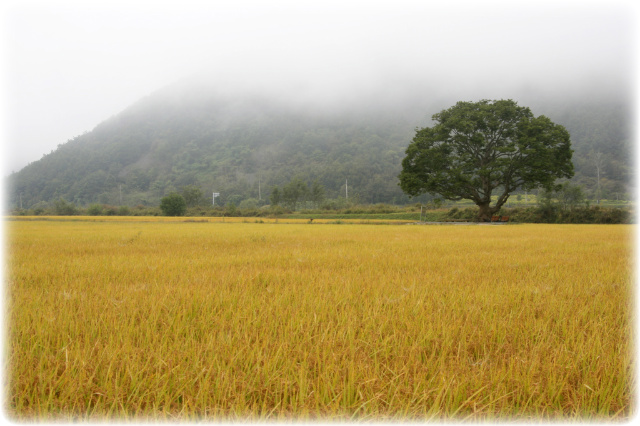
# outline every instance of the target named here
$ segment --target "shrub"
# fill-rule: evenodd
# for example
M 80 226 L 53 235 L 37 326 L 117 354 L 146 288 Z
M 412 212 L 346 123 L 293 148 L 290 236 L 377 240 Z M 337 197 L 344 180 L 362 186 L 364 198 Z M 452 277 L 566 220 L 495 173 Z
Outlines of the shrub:
M 600 206 L 582 207 L 576 207 L 564 210 L 557 205 L 552 204 L 548 204 L 537 207 L 504 209 L 503 215 L 510 216 L 510 221 L 526 223 L 549 223 L 596 224 L 618 224 L 631 223 L 632 219 L 631 210 L 616 208 L 604 208 Z
M 98 216 L 103 214 L 104 210 L 103 206 L 100 204 L 92 204 L 88 207 L 87 212 L 87 214 L 93 216 Z
M 257 208 L 258 204 L 258 200 L 254 198 L 250 198 L 242 201 L 238 206 L 239 209 L 243 210 L 247 210 L 251 209 L 255 210 Z
M 276 206 L 271 206 L 269 209 L 269 214 L 274 216 L 278 216 L 283 214 L 286 212 L 284 208 L 278 205 L 274 205 Z
M 185 214 L 186 208 L 186 202 L 184 198 L 179 194 L 174 192 L 169 194 L 161 199 L 160 208 L 165 216 L 181 216 Z
M 117 208 L 109 205 L 110 206 L 104 206 L 104 214 L 108 216 L 116 216 L 117 214 Z
M 72 203 L 65 201 L 63 197 L 54 202 L 54 214 L 57 215 L 68 216 L 77 214 L 77 210 L 76 206 Z
M 236 216 L 237 212 L 237 209 L 235 203 L 231 202 L 228 202 L 225 207 L 225 211 L 224 216 L 228 216 L 231 217 Z

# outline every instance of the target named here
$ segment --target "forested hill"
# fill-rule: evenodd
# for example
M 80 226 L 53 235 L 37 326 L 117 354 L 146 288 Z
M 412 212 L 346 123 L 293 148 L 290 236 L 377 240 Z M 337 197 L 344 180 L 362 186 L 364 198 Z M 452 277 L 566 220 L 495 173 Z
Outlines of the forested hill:
M 184 89 L 168 88 L 145 98 L 99 125 L 95 129 L 58 146 L 58 149 L 10 176 L 7 197 L 11 207 L 29 208 L 62 198 L 80 205 L 95 203 L 118 205 L 158 205 L 161 196 L 194 184 L 206 195 L 213 191 L 221 193 L 216 203 L 239 202 L 251 198 L 267 200 L 271 187 L 285 185 L 296 177 L 310 183 L 316 180 L 324 186 L 327 198 L 343 197 L 347 178 L 350 198 L 363 203 L 405 203 L 410 201 L 396 184 L 404 151 L 415 133 L 415 128 L 431 125 L 429 116 L 457 102 L 423 98 L 413 102 L 364 106 L 360 108 L 342 105 L 317 109 L 309 105 L 279 101 L 271 97 L 243 95 L 232 96 L 192 88 Z M 631 117 L 628 103 L 616 100 L 538 99 L 529 103 L 515 98 L 520 105 L 531 107 L 535 115 L 546 115 L 569 130 L 572 137 L 576 175 L 573 181 L 582 185 L 588 196 L 595 191 L 597 170 L 593 154 L 601 153 L 599 162 L 603 198 L 628 198 L 631 191 Z

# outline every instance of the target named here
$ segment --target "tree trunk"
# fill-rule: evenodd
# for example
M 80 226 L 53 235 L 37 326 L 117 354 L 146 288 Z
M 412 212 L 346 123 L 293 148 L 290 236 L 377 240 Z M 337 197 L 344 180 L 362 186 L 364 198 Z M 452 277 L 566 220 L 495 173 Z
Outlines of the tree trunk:
M 478 220 L 481 222 L 490 222 L 493 214 L 499 210 L 495 207 L 491 207 L 489 203 L 485 204 L 478 204 L 479 210 L 478 216 Z

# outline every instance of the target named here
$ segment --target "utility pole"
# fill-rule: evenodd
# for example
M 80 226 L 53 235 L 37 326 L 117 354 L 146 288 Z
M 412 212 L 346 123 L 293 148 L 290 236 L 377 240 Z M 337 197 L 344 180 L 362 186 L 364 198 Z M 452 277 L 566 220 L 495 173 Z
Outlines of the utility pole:
M 259 177 L 259 202 L 261 199 L 261 181 Z
M 347 203 L 348 201 L 348 179 L 346 179 L 345 186 L 345 196 Z
M 215 206 L 215 198 L 220 195 L 220 193 L 214 192 L 212 194 L 212 201 L 213 201 L 212 205 Z
M 119 184 L 119 191 L 120 205 L 122 205 L 122 193 L 121 186 L 123 185 Z
M 22 210 L 22 193 L 20 193 L 20 210 Z

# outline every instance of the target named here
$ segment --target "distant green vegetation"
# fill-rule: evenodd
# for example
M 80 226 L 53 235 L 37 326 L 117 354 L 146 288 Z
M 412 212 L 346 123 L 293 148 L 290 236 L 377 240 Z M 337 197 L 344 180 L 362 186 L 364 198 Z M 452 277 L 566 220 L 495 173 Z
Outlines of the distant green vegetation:
M 323 186 L 316 181 L 308 187 L 301 179 L 295 179 L 280 188 L 271 188 L 270 203 L 264 199 L 245 199 L 237 205 L 233 203 L 209 205 L 203 201 L 204 197 L 198 186 L 186 186 L 180 191 L 165 196 L 159 206 L 138 205 L 133 207 L 94 203 L 86 207 L 80 206 L 61 198 L 49 203 L 41 203 L 29 209 L 14 208 L 10 214 L 20 216 L 58 215 L 63 216 L 85 215 L 94 216 L 177 216 L 200 217 L 263 217 L 313 220 L 313 219 L 336 220 L 346 219 L 411 221 L 416 222 L 478 221 L 478 209 L 471 200 L 449 201 L 431 197 L 428 202 L 394 205 L 384 203 L 364 204 L 345 197 L 327 198 Z M 552 223 L 632 223 L 635 205 L 632 201 L 610 200 L 601 200 L 596 204 L 585 196 L 581 186 L 566 181 L 554 191 L 539 191 L 514 194 L 497 214 L 509 217 L 509 222 Z
M 345 209 L 346 203 L 406 205 L 418 202 L 426 204 L 434 201 L 429 194 L 410 199 L 398 186 L 401 161 L 417 126 L 425 126 L 425 118 L 449 105 L 449 101 L 425 99 L 422 103 L 409 103 L 403 108 L 381 105 L 350 111 L 338 108 L 329 113 L 305 110 L 254 97 L 227 98 L 205 93 L 174 93 L 170 91 L 152 95 L 97 126 L 94 130 L 74 138 L 8 178 L 6 209 L 49 210 L 60 198 L 83 209 L 93 205 L 156 208 L 164 196 L 174 192 L 181 193 L 189 207 L 206 207 L 212 204 L 212 192 L 220 193 L 215 204 L 241 209 L 269 204 L 274 187 L 280 191 L 280 206 L 290 209 L 320 207 L 324 200 L 335 200 L 330 209 Z M 562 97 L 562 102 L 550 98 L 527 103 L 536 115 L 544 115 L 567 128 L 571 135 L 575 176 L 570 183 L 580 186 L 585 198 L 596 204 L 598 200 L 629 201 L 633 190 L 630 185 L 632 176 L 630 106 L 623 100 L 594 100 Z M 283 192 L 292 185 L 298 185 L 299 195 L 295 198 L 295 191 Z M 516 204 L 513 196 L 508 204 Z
M 225 206 L 190 206 L 180 214 L 165 211 L 159 206 L 148 207 L 140 205 L 134 207 L 93 204 L 86 208 L 80 207 L 61 199 L 44 208 L 13 210 L 10 214 L 18 216 L 49 216 L 54 215 L 71 216 L 78 215 L 101 216 L 166 216 L 183 215 L 189 217 L 262 217 L 292 219 L 321 219 L 330 220 L 351 219 L 374 220 L 398 220 L 412 222 L 420 222 L 477 221 L 477 207 L 468 202 L 450 202 L 444 203 L 438 200 L 425 204 L 418 203 L 400 206 L 379 203 L 374 205 L 346 204 L 344 199 L 338 200 L 328 200 L 319 208 L 304 208 L 296 211 L 280 206 L 266 205 L 258 205 L 252 202 L 236 206 L 232 203 Z M 631 203 L 622 204 L 603 200 L 600 205 L 591 205 L 587 202 L 568 205 L 559 199 L 546 197 L 537 202 L 530 196 L 503 207 L 498 214 L 509 217 L 509 223 L 632 223 L 635 205 Z

